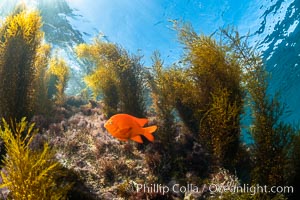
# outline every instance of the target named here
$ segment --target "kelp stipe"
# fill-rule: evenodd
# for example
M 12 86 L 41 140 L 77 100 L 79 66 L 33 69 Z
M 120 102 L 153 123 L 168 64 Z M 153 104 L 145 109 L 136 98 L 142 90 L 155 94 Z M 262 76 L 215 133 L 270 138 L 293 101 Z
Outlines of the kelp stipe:
M 3 139 L 7 153 L 3 163 L 5 170 L 0 173 L 3 182 L 0 187 L 7 187 L 10 191 L 9 196 L 13 199 L 25 200 L 46 199 L 66 199 L 67 192 L 71 188 L 70 184 L 59 183 L 58 179 L 62 177 L 62 169 L 59 163 L 55 159 L 54 153 L 50 148 L 46 142 L 42 150 L 32 150 L 30 145 L 33 141 L 34 136 L 37 134 L 37 129 L 34 129 L 34 124 L 29 124 L 26 120 L 26 118 L 22 118 L 20 122 L 15 123 L 10 126 L 3 118 L 3 127 L 1 127 L 0 134 L 1 139 Z

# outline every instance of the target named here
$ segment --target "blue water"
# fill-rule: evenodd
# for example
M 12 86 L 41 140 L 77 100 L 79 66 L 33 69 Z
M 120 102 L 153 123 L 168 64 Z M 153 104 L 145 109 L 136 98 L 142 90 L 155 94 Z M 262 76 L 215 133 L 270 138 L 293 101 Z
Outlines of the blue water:
M 261 35 L 266 31 L 270 32 L 264 36 L 261 41 L 261 45 L 263 49 L 263 56 L 268 71 L 271 72 L 270 87 L 271 92 L 279 91 L 283 102 L 287 103 L 287 109 L 289 112 L 285 117 L 286 121 L 294 123 L 298 122 L 300 118 L 300 107 L 299 109 L 300 101 L 300 65 L 300 28 L 299 24 L 300 14 L 300 1 L 293 1 L 283 10 L 281 6 L 287 2 L 280 0 L 274 2 L 274 4 L 266 9 L 261 17 L 262 21 L 260 27 L 255 34 L 259 37 Z M 283 16 L 278 20 L 273 22 L 273 26 L 271 30 L 267 30 L 268 18 L 271 15 L 277 16 L 278 15 Z
M 132 53 L 144 55 L 143 60 L 146 66 L 151 65 L 151 55 L 155 50 L 159 50 L 166 64 L 171 64 L 179 60 L 183 52 L 182 47 L 178 41 L 176 33 L 172 28 L 172 20 L 180 20 L 191 23 L 194 28 L 198 33 L 211 34 L 220 27 L 235 26 L 243 34 L 251 33 L 250 42 L 254 45 L 258 43 L 258 49 L 262 53 L 267 69 L 271 74 L 269 91 L 272 95 L 279 90 L 283 102 L 286 103 L 289 113 L 284 116 L 284 121 L 295 123 L 299 122 L 300 111 L 299 107 L 300 97 L 300 71 L 299 67 L 300 57 L 300 49 L 299 45 L 300 33 L 299 19 L 300 15 L 300 0 L 200 0 L 134 0 L 130 1 L 124 0 L 103 0 L 99 1 L 89 0 L 23 0 L 28 6 L 33 7 L 43 8 L 42 14 L 45 20 L 43 28 L 45 32 L 46 40 L 49 42 L 63 54 L 68 56 L 73 72 L 68 89 L 68 93 L 76 93 L 82 86 L 81 76 L 82 66 L 74 57 L 73 47 L 82 41 L 91 42 L 92 38 L 100 35 L 104 39 L 121 45 Z M 0 17 L 8 14 L 19 0 L 0 0 Z

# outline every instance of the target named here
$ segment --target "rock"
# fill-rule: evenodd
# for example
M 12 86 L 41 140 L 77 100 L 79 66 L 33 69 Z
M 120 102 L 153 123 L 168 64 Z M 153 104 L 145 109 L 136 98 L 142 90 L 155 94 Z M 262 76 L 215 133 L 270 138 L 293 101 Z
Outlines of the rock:
M 33 116 L 31 121 L 35 123 L 35 126 L 41 130 L 44 128 L 47 128 L 49 124 L 49 123 L 46 118 L 42 115 L 37 115 Z
M 62 130 L 66 131 L 68 126 L 68 125 L 67 121 L 63 120 L 63 122 L 62 120 L 60 124 L 62 129 Z
M 62 131 L 61 128 L 60 123 L 59 125 L 54 123 L 55 124 L 50 124 L 49 126 L 49 130 L 50 134 L 54 134 L 57 135 Z
M 68 97 L 65 103 L 66 104 L 70 106 L 72 106 L 79 107 L 79 106 L 87 104 L 87 103 L 84 99 L 79 96 L 72 96 Z
M 36 134 L 33 139 L 31 143 L 30 144 L 30 148 L 33 150 L 42 150 L 44 147 L 44 145 L 47 140 L 45 136 L 45 135 L 40 134 Z
M 69 170 L 65 168 L 67 175 L 66 180 L 64 181 L 68 182 L 73 183 L 73 186 L 71 190 L 69 191 L 67 196 L 69 200 L 97 200 L 99 199 L 96 194 L 92 192 L 90 188 L 88 188 L 79 176 L 71 170 Z
M 93 100 L 89 100 L 89 102 L 92 108 L 98 107 L 98 103 L 97 102 Z
M 87 126 L 87 121 L 82 118 L 82 120 L 81 118 L 77 125 L 78 127 L 82 127 L 82 128 Z
M 117 197 L 110 192 L 106 192 L 101 195 L 101 199 L 106 200 L 111 200 Z
M 104 131 L 106 130 L 104 126 L 104 125 L 103 121 L 101 124 L 100 122 L 100 126 L 103 132 Z
M 92 111 L 91 108 L 82 108 L 81 110 L 84 115 L 88 116 L 92 115 Z
M 202 197 L 202 193 L 200 192 L 190 191 L 185 193 L 184 200 L 189 200 L 200 199 Z
M 8 194 L 9 196 L 10 190 L 6 187 L 2 187 L 4 188 L 0 188 L 0 199 L 8 199 Z M 3 170 L 2 168 L 1 173 L 6 173 L 7 172 L 4 168 Z M 0 177 L 0 184 L 4 183 L 2 181 L 1 175 Z

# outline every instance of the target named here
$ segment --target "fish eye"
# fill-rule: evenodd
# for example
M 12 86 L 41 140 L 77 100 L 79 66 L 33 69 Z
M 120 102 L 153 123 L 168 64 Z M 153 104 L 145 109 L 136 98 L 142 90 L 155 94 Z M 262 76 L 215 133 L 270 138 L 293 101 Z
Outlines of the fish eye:
M 110 125 L 112 125 L 112 120 L 109 120 L 108 123 Z

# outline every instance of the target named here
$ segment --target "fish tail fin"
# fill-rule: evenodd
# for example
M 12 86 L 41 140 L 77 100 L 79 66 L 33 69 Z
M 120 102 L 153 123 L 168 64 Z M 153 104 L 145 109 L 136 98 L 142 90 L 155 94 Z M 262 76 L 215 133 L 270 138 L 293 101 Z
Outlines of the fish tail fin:
M 151 126 L 143 128 L 144 131 L 143 136 L 145 136 L 148 140 L 152 142 L 154 141 L 154 137 L 152 133 L 156 131 L 157 127 L 158 126 Z

